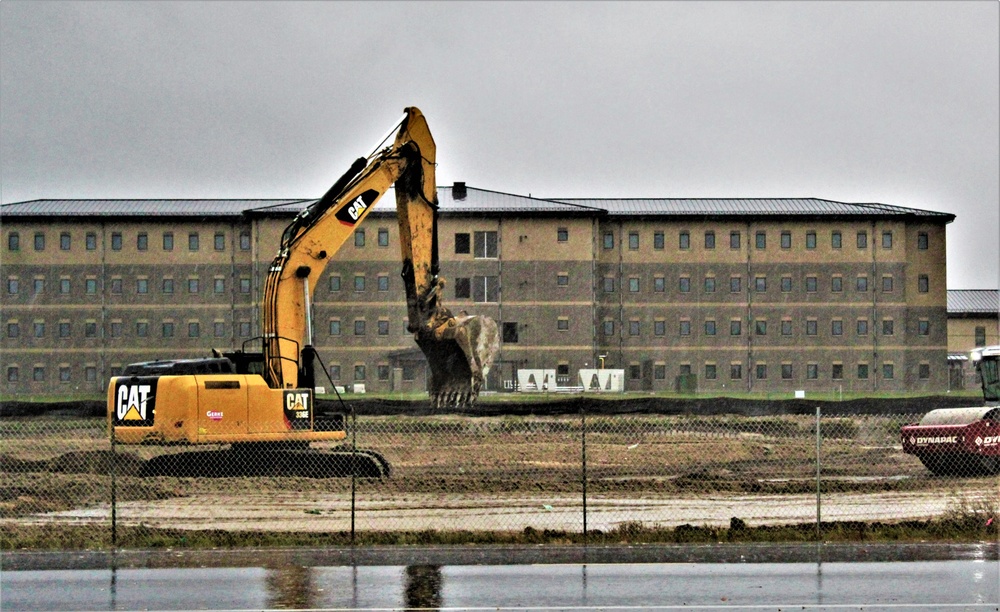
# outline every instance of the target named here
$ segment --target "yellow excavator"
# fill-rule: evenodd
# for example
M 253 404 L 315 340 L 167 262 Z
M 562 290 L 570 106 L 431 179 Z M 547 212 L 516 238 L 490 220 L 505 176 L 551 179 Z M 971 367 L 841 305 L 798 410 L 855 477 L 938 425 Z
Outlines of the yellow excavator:
M 213 352 L 212 358 L 156 361 L 131 364 L 110 381 L 108 391 L 108 421 L 113 441 L 126 444 L 228 444 L 230 452 L 258 452 L 258 464 L 288 464 L 312 442 L 346 439 L 346 418 L 318 418 L 315 410 L 316 364 L 322 362 L 312 342 L 311 296 L 329 262 L 388 189 L 394 185 L 409 329 L 426 357 L 431 373 L 429 392 L 433 407 L 469 407 L 475 402 L 500 345 L 496 322 L 487 317 L 452 314 L 442 303 L 444 281 L 439 275 L 434 143 L 423 114 L 411 106 L 370 156 L 359 159 L 322 197 L 299 213 L 283 232 L 278 251 L 269 268 L 264 287 L 261 352 Z M 389 464 L 375 451 L 362 451 L 360 472 L 364 475 L 388 475 Z M 344 452 L 325 450 L 322 455 L 329 465 L 343 465 Z M 190 457 L 181 472 L 205 473 Z M 236 467 L 216 460 L 211 463 L 228 475 Z M 167 466 L 164 459 L 159 468 L 177 474 L 178 463 Z M 352 467 L 359 461 L 358 451 L 351 450 Z M 383 146 L 395 130 L 393 144 Z

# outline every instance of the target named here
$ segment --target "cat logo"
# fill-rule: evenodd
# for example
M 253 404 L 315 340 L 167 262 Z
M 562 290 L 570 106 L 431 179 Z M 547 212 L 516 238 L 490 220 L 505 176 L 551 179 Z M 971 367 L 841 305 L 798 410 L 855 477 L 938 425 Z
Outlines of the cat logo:
M 354 226 L 365 214 L 368 209 L 380 195 L 377 191 L 369 190 L 363 193 L 349 204 L 340 208 L 335 214 L 335 218 L 345 225 Z
M 284 411 L 285 417 L 292 429 L 309 429 L 311 426 L 311 415 L 312 393 L 308 390 L 286 390 L 284 393 Z
M 119 425 L 138 426 L 149 426 L 153 422 L 155 381 L 130 380 L 118 384 L 115 394 L 116 399 L 115 406 L 115 423 Z

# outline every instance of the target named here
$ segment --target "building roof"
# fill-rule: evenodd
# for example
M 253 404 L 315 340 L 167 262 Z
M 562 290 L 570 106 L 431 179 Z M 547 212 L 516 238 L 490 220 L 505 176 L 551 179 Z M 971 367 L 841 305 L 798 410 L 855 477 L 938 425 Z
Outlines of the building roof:
M 465 198 L 456 197 L 463 189 L 458 186 L 437 187 L 441 214 L 519 214 L 573 216 L 617 216 L 634 215 L 672 217 L 753 217 L 772 216 L 885 218 L 920 217 L 950 223 L 956 217 L 951 214 L 875 203 L 855 204 L 812 198 L 683 199 L 670 198 L 568 199 L 543 199 L 469 187 L 464 188 Z M 87 200 L 52 200 L 40 199 L 0 205 L 0 215 L 11 217 L 228 217 L 248 215 L 292 216 L 316 200 L 312 199 L 131 199 Z M 393 199 L 388 193 L 371 212 L 382 215 L 394 215 Z
M 1000 292 L 996 289 L 988 289 L 984 290 L 947 290 L 947 311 L 949 315 L 966 314 L 983 314 L 997 316 L 1000 311 Z
M 619 198 L 613 199 L 555 198 L 557 201 L 582 205 L 605 210 L 611 215 L 694 216 L 720 217 L 739 216 L 804 216 L 903 217 L 931 217 L 949 223 L 956 217 L 952 214 L 876 203 L 847 203 L 815 198 Z

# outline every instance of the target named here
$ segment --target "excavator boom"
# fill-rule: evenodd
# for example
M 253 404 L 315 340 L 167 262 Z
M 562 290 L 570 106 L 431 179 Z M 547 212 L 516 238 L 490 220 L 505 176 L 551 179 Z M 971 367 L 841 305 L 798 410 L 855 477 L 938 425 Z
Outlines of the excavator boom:
M 279 250 L 271 265 L 265 282 L 263 334 L 264 377 L 271 388 L 315 387 L 311 363 L 313 353 L 309 315 L 309 299 L 332 256 L 353 233 L 386 191 L 394 184 L 399 228 L 403 280 L 406 294 L 408 327 L 427 359 L 431 372 L 430 393 L 434 406 L 466 406 L 474 403 L 500 345 L 497 325 L 491 318 L 476 316 L 454 316 L 442 303 L 443 280 L 439 276 L 437 244 L 437 203 L 435 177 L 435 145 L 423 115 L 414 106 L 406 109 L 392 144 L 357 162 L 322 198 L 299 214 L 284 232 Z

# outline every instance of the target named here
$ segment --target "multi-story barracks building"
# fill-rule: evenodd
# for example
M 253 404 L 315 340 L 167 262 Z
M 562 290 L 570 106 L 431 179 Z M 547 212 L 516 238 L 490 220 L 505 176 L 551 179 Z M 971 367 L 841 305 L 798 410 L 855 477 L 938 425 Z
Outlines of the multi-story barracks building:
M 626 391 L 673 391 L 681 386 L 702 391 L 942 391 L 948 387 L 948 330 L 946 279 L 946 226 L 955 215 L 880 204 L 852 204 L 819 199 L 594 199 L 546 200 L 455 185 L 440 188 L 439 247 L 449 309 L 494 317 L 501 327 L 502 351 L 488 383 L 491 389 L 512 388 L 519 368 L 555 368 L 560 385 L 577 386 L 579 369 L 600 367 L 624 370 Z M 36 200 L 2 205 L 0 269 L 2 280 L 2 388 L 5 393 L 66 394 L 99 392 L 125 364 L 145 360 L 207 356 L 212 348 L 259 350 L 262 283 L 283 229 L 308 200 Z M 330 262 L 314 300 L 315 345 L 334 383 L 350 388 L 360 382 L 368 392 L 406 392 L 426 389 L 427 365 L 406 329 L 406 312 L 393 196 L 389 193 Z

